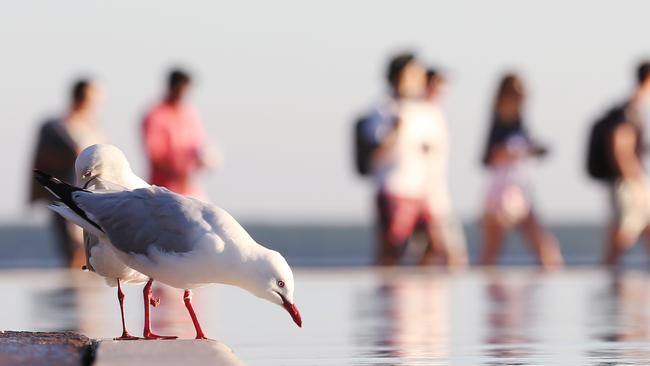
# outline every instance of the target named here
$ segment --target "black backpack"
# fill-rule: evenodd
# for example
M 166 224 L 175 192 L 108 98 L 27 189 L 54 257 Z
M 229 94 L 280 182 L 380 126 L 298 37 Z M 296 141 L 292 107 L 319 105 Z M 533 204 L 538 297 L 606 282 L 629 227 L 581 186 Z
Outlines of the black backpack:
M 626 121 L 625 112 L 625 105 L 612 108 L 593 124 L 589 138 L 587 156 L 587 171 L 590 177 L 600 181 L 611 182 L 618 178 L 620 174 L 614 162 L 612 141 L 612 136 L 615 128 Z
M 372 155 L 377 147 L 375 143 L 371 141 L 369 141 L 366 135 L 367 125 L 370 120 L 370 115 L 364 115 L 359 117 L 354 124 L 354 144 L 355 164 L 356 172 L 362 176 L 369 176 L 372 172 Z

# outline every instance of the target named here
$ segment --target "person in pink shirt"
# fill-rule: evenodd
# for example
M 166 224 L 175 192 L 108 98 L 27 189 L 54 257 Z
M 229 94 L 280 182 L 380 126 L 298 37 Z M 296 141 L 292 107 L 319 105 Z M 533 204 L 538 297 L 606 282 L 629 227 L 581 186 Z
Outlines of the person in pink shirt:
M 202 122 L 196 111 L 185 101 L 191 82 L 190 75 L 182 70 L 175 69 L 171 71 L 168 77 L 168 86 L 166 94 L 163 100 L 152 107 L 146 115 L 143 122 L 143 133 L 144 143 L 150 166 L 150 184 L 166 187 L 176 193 L 193 196 L 203 196 L 200 188 L 196 185 L 195 178 L 197 174 L 205 165 L 203 157 L 204 134 Z

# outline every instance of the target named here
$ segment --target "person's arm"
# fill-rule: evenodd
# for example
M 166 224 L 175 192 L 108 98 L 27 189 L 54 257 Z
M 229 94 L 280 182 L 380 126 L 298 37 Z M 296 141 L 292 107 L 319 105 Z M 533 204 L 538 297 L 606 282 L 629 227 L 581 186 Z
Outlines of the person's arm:
M 637 133 L 634 128 L 634 127 L 627 123 L 624 123 L 615 128 L 612 138 L 613 152 L 613 159 L 621 175 L 624 180 L 638 180 L 643 178 L 643 170 L 642 165 L 636 153 Z
M 373 154 L 373 159 L 380 159 L 391 151 L 396 142 L 398 135 L 399 135 L 401 123 L 397 116 L 389 128 L 388 132 L 386 132 L 382 138 L 377 141 L 377 145 Z
M 491 146 L 488 154 L 487 165 L 493 167 L 503 165 L 510 163 L 518 158 L 518 155 L 513 154 L 506 144 L 495 144 Z

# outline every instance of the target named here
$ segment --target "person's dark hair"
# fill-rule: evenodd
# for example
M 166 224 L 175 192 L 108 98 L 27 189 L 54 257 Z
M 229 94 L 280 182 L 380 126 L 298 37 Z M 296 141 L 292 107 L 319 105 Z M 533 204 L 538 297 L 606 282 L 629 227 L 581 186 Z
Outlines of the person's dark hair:
M 638 85 L 644 84 L 650 77 L 650 61 L 642 61 L 637 68 L 637 81 Z
M 411 53 L 403 53 L 393 57 L 390 61 L 387 70 L 387 75 L 386 73 L 387 80 L 391 86 L 391 87 L 395 88 L 399 81 L 402 72 L 407 65 L 415 60 L 415 55 Z
M 168 90 L 171 91 L 177 90 L 178 88 L 191 82 L 191 78 L 188 72 L 180 69 L 174 69 L 169 72 L 168 78 Z
M 495 99 L 493 108 L 495 115 L 499 112 L 504 102 L 508 98 L 515 98 L 521 101 L 524 95 L 523 93 L 522 80 L 517 74 L 513 73 L 506 73 L 502 78 L 499 85 Z
M 72 87 L 70 96 L 71 98 L 71 102 L 73 106 L 78 106 L 84 103 L 87 97 L 88 93 L 88 89 L 91 83 L 90 79 L 79 79 L 75 81 Z

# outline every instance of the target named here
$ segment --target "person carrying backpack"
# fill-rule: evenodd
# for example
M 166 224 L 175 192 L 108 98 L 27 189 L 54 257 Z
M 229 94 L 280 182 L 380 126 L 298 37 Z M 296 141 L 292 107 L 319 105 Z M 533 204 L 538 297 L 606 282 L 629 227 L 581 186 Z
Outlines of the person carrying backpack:
M 643 141 L 643 122 L 641 116 L 645 108 L 650 107 L 650 62 L 642 62 L 637 69 L 637 85 L 629 101 L 608 111 L 593 125 L 590 136 L 587 158 L 587 171 L 591 177 L 605 184 L 609 189 L 612 216 L 605 248 L 604 263 L 611 266 L 617 265 L 622 254 L 633 245 L 643 234 L 650 245 L 650 185 L 644 169 L 642 160 L 644 151 Z

